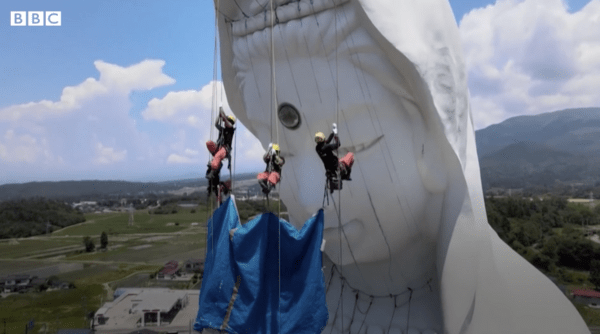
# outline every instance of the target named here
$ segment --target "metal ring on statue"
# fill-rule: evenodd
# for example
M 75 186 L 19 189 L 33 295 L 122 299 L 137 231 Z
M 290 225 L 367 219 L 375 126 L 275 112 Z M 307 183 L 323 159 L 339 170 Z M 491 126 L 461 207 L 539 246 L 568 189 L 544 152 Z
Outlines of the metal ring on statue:
M 287 128 L 292 130 L 296 129 L 300 126 L 301 122 L 301 118 L 299 113 L 297 109 L 292 105 L 288 103 L 284 103 L 279 106 L 278 115 L 280 122 Z

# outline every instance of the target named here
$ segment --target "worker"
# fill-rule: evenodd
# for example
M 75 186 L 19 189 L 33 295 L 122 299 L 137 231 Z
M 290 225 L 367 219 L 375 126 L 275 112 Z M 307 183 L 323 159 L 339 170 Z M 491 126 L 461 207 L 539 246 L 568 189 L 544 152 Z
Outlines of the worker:
M 266 163 L 266 167 L 265 171 L 257 175 L 258 181 L 262 188 L 263 193 L 268 194 L 276 185 L 280 180 L 282 167 L 285 163 L 285 159 L 280 156 L 280 149 L 278 144 L 274 144 L 270 143 L 267 151 L 263 157 L 264 162 Z
M 216 143 L 211 140 L 207 141 L 207 148 L 213 157 L 212 161 L 209 163 L 206 178 L 210 180 L 220 173 L 220 169 L 222 168 L 222 160 L 227 159 L 229 160 L 229 164 L 228 168 L 230 169 L 231 163 L 231 158 L 232 142 L 235 130 L 234 126 L 236 119 L 234 115 L 227 116 L 223 110 L 222 105 L 219 108 L 219 115 L 215 123 L 215 126 L 219 132 L 218 138 Z
M 331 193 L 335 190 L 341 189 L 341 184 L 340 179 L 351 181 L 350 177 L 352 166 L 354 162 L 354 155 L 352 152 L 348 152 L 343 158 L 339 159 L 336 156 L 333 151 L 339 148 L 341 144 L 338 136 L 337 135 L 337 125 L 333 122 L 332 132 L 326 140 L 325 136 L 323 132 L 318 132 L 315 134 L 316 150 L 324 165 L 326 171 L 326 175 Z M 340 175 L 337 174 L 339 168 Z

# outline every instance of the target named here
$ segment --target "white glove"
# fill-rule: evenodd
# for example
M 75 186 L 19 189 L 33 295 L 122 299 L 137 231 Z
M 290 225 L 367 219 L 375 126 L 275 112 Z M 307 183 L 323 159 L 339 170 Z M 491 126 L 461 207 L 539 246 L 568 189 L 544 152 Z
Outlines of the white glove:
M 333 123 L 332 128 L 333 133 L 337 135 L 337 127 L 336 123 Z

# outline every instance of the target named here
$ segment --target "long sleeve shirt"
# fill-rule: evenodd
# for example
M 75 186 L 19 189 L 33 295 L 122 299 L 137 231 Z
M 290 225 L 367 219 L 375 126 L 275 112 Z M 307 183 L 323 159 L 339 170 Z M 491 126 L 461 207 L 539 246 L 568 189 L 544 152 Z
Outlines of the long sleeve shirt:
M 218 146 L 224 146 L 229 152 L 232 147 L 232 142 L 235 130 L 235 127 L 226 125 L 229 123 L 224 124 L 226 126 L 221 125 L 222 119 L 218 118 L 215 124 L 215 126 L 219 132 L 217 143 Z
M 264 162 L 267 164 L 266 170 L 264 171 L 269 172 L 276 172 L 280 174 L 281 175 L 282 166 L 285 164 L 285 159 L 282 157 L 276 154 L 272 154 L 271 152 L 267 152 L 263 157 Z
M 317 144 L 316 149 L 317 152 L 324 164 L 326 171 L 331 172 L 337 171 L 338 165 L 338 159 L 332 151 L 339 148 L 341 144 L 338 137 L 333 133 L 331 133 L 327 140 L 323 142 Z

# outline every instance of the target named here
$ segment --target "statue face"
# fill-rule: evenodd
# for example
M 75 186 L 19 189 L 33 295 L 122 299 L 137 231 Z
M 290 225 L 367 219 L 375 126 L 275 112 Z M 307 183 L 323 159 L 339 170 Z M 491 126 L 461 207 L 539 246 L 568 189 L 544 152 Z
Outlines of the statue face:
M 431 140 L 413 91 L 412 79 L 392 65 L 387 55 L 366 27 L 359 25 L 355 8 L 349 4 L 337 9 L 337 23 L 333 9 L 276 25 L 274 29 L 275 61 L 271 63 L 271 27 L 233 38 L 233 62 L 235 73 L 235 84 L 239 87 L 249 126 L 265 147 L 271 142 L 278 143 L 285 160 L 280 187 L 281 197 L 288 209 L 291 222 L 298 227 L 324 205 L 325 169 L 315 150 L 314 134 L 319 131 L 329 135 L 333 123 L 337 123 L 341 143 L 340 158 L 347 152 L 354 152 L 355 158 L 351 181 L 344 181 L 343 190 L 329 195 L 329 206 L 325 198 L 325 251 L 335 264 L 344 264 L 344 270 L 358 272 L 352 285 L 376 293 L 393 293 L 391 286 L 373 286 L 382 268 L 400 286 L 419 280 L 432 268 L 441 212 L 442 192 L 432 193 L 427 187 L 431 174 L 423 171 L 440 169 L 423 159 L 425 150 L 437 150 Z M 300 125 L 294 129 L 286 128 L 277 118 L 277 107 L 273 107 L 271 82 L 272 68 L 275 72 L 277 106 L 290 103 L 300 114 Z M 340 239 L 343 243 L 340 257 Z

